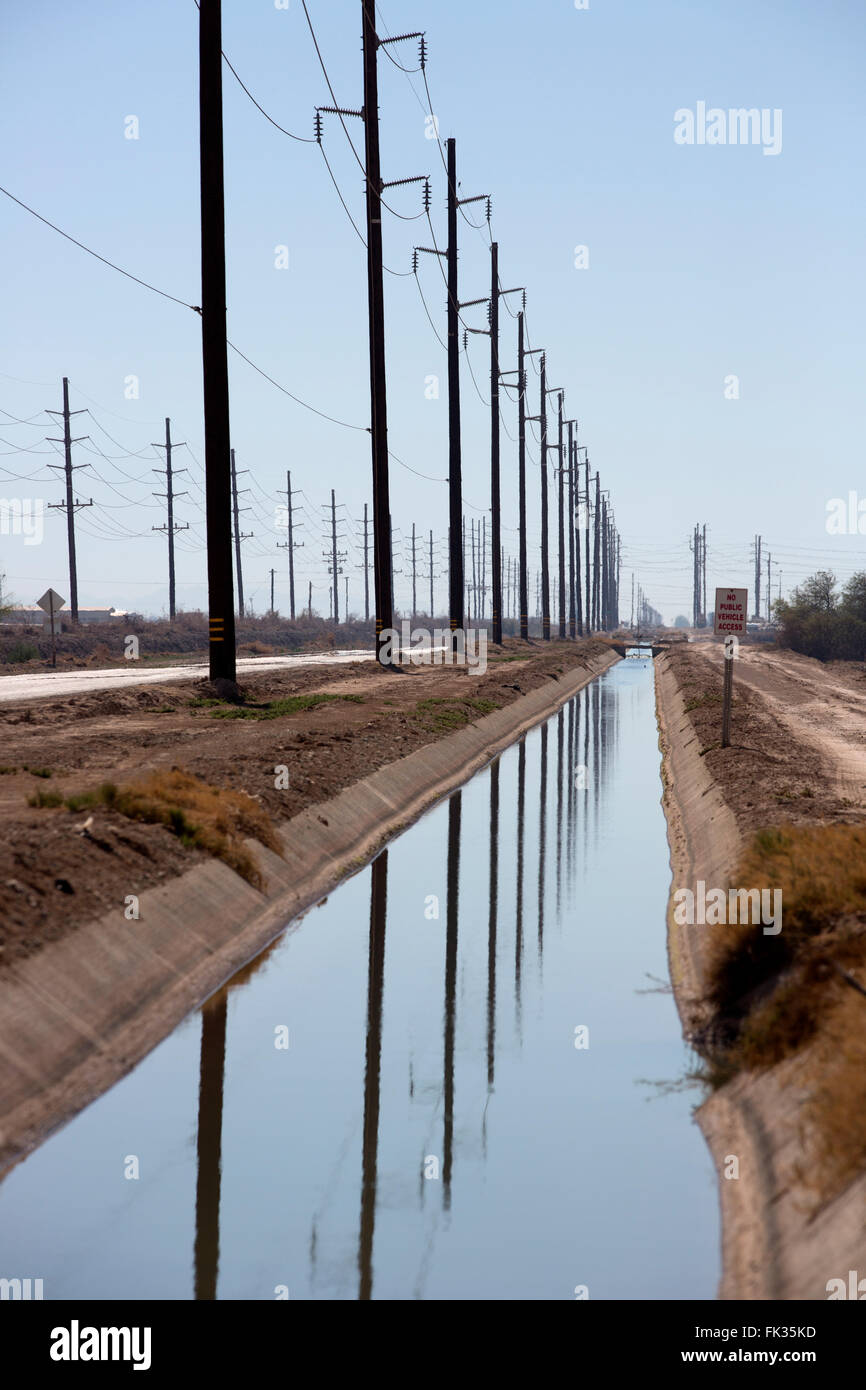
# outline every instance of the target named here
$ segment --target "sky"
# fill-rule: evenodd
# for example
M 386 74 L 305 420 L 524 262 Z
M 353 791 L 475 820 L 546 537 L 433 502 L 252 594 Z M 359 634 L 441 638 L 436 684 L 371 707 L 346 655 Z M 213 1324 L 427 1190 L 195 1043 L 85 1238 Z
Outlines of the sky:
M 692 610 L 692 528 L 707 524 L 708 586 L 753 586 L 753 536 L 771 553 L 774 595 L 827 566 L 843 579 L 866 564 L 863 536 L 827 532 L 828 503 L 866 494 L 862 463 L 864 173 L 862 148 L 866 11 L 858 0 L 731 0 L 723 6 L 683 0 L 545 0 L 535 3 L 388 0 L 377 12 L 380 35 L 425 31 L 429 98 L 418 67 L 416 39 L 379 53 L 383 178 L 431 177 L 430 221 L 422 214 L 420 184 L 388 189 L 384 231 L 391 494 L 398 607 L 410 603 L 412 525 L 417 533 L 419 609 L 426 607 L 428 533 L 433 530 L 436 609 L 445 605 L 448 458 L 445 288 L 437 257 L 422 255 L 412 275 L 412 246 L 447 245 L 442 141 L 455 137 L 461 197 L 491 195 L 490 225 L 482 202 L 468 205 L 459 228 L 460 301 L 489 293 L 489 236 L 497 239 L 502 287 L 525 286 L 529 342 L 547 353 L 547 369 L 611 498 L 622 539 L 621 612 L 629 616 L 631 574 L 667 620 Z M 48 507 L 62 498 L 55 415 L 68 376 L 75 434 L 76 496 L 95 505 L 77 511 L 79 601 L 159 614 L 167 609 L 165 514 L 159 442 L 171 417 L 178 490 L 177 599 L 184 608 L 206 607 L 201 356 L 199 237 L 197 11 L 194 0 L 151 0 L 145 7 L 86 0 L 64 7 L 3 0 L 1 186 L 49 221 L 180 304 L 117 274 L 0 194 L 5 273 L 0 371 L 0 496 L 44 511 L 43 534 L 0 534 L 0 573 L 19 602 L 33 602 L 49 584 L 68 597 L 65 515 Z M 245 592 L 257 613 L 267 609 L 272 566 L 277 608 L 289 608 L 285 527 L 277 510 L 290 468 L 297 507 L 297 599 L 328 610 L 326 522 L 334 489 L 351 611 L 363 606 L 362 515 L 371 498 L 365 249 L 348 216 L 364 229 L 364 176 L 338 119 L 325 115 L 322 150 L 311 140 L 315 106 L 332 103 L 301 0 L 223 0 L 223 51 L 276 128 L 224 68 L 228 336 L 277 386 L 230 351 L 231 432 L 240 474 Z M 473 334 L 460 364 L 466 524 L 489 522 L 489 344 Z M 307 10 L 338 105 L 361 106 L 361 3 L 307 0 Z M 503 547 L 517 553 L 517 403 L 502 397 Z M 530 595 L 540 537 L 538 441 L 529 434 Z M 726 113 L 740 107 L 768 113 L 763 141 L 735 143 Z M 702 110 L 724 142 L 682 143 L 688 113 Z M 516 321 L 502 302 L 501 369 L 516 367 Z M 466 325 L 487 326 L 482 306 L 463 311 Z M 362 153 L 362 122 L 346 119 L 346 130 Z M 529 369 L 530 408 L 537 413 L 538 377 Z

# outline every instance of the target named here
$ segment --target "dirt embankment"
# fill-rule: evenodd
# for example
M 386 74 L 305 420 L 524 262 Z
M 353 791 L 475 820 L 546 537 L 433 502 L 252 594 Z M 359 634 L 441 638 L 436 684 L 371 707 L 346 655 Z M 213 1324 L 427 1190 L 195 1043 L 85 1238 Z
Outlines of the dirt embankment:
M 229 707 L 191 686 L 87 695 L 57 706 L 3 711 L 7 749 L 32 769 L 5 774 L 2 887 L 19 916 L 4 922 L 7 960 L 0 977 L 0 1170 L 41 1141 L 48 1131 L 107 1089 L 188 1014 L 304 911 L 370 859 L 383 843 L 618 659 L 604 642 L 593 641 L 497 651 L 484 674 L 464 668 L 417 668 L 395 676 L 367 665 L 269 674 L 247 683 L 247 704 Z M 232 855 L 203 853 L 190 834 L 202 815 L 214 834 L 213 786 L 227 805 L 252 794 L 253 815 L 244 810 Z M 134 816 L 154 785 L 181 798 L 168 823 L 147 823 Z M 28 806 L 25 792 L 59 786 L 75 806 Z M 260 880 L 236 871 L 239 850 L 253 856 Z M 117 790 L 107 799 L 93 795 L 108 776 Z M 188 781 L 202 779 L 188 803 L 183 801 Z M 36 754 L 51 777 L 33 776 Z
M 242 682 L 247 705 L 238 708 L 216 701 L 206 682 L 184 682 L 1 706 L 0 717 L 0 970 L 132 895 L 170 879 L 205 856 L 190 836 L 179 836 L 166 826 L 128 819 L 107 804 L 86 805 L 87 794 L 108 781 L 120 786 L 179 768 L 212 787 L 249 794 L 277 826 L 387 764 L 544 685 L 554 685 L 568 666 L 608 650 L 601 642 L 546 645 L 542 651 L 512 642 L 489 656 L 486 674 L 469 667 L 407 667 L 402 675 L 384 674 L 372 663 L 254 674 Z
M 685 1031 L 699 1046 L 719 1032 L 710 991 L 722 934 L 737 928 L 676 922 L 674 893 L 681 888 L 734 886 L 738 866 L 758 831 L 771 847 L 814 827 L 858 827 L 866 823 L 866 676 L 861 666 L 825 665 L 788 653 L 743 645 L 735 670 L 731 747 L 720 748 L 722 657 L 715 643 L 696 643 L 659 659 L 656 666 L 659 718 L 673 876 L 669 929 L 671 975 Z M 830 1279 L 848 1279 L 849 1269 L 866 1273 L 866 1180 L 862 1165 L 822 1165 L 818 1156 L 832 1145 L 832 1124 L 846 1117 L 830 1112 L 824 1093 L 835 1088 L 837 1111 L 852 1075 L 858 1087 L 862 1068 L 844 1073 L 845 1052 L 855 1029 L 858 1049 L 866 1032 L 866 1000 L 849 986 L 852 979 L 866 986 L 866 971 L 849 977 L 816 972 L 810 987 L 821 996 L 817 1023 L 802 1046 L 787 1046 L 784 1060 L 739 1069 L 730 1080 L 715 1074 L 716 1088 L 697 1113 L 719 1173 L 723 1232 L 723 1299 L 827 1299 Z M 831 930 L 808 940 L 811 950 L 832 954 L 840 942 Z M 853 914 L 845 940 L 857 946 L 864 927 Z M 803 867 L 806 891 L 818 893 L 820 874 Z M 775 1050 L 772 1013 L 765 1050 Z M 788 967 L 787 976 L 801 991 L 803 978 Z M 779 1029 L 785 1024 L 785 1009 L 778 1008 Z

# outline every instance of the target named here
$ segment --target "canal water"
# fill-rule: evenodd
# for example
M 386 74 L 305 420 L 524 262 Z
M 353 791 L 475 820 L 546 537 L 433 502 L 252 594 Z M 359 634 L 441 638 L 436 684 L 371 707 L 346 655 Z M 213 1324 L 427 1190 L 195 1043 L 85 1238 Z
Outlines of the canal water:
M 150 1054 L 135 1070 L 10 1172 L 0 1186 L 0 1275 L 43 1279 L 45 1299 L 649 1299 L 714 1298 L 719 1274 L 716 1178 L 692 1113 L 696 1093 L 672 1087 L 691 1066 L 666 981 L 665 916 L 669 879 L 651 660 L 622 660 L 391 844 L 390 848 L 297 923 Z

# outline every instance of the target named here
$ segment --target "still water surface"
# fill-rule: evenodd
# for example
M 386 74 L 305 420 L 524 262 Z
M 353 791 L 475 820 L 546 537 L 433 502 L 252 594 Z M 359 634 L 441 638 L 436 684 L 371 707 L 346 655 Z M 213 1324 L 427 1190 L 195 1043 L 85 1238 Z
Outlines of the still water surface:
M 650 660 L 619 663 L 408 831 L 239 974 L 125 1078 L 12 1171 L 0 1185 L 0 1275 L 43 1278 L 45 1298 L 292 1299 L 573 1299 L 579 1285 L 594 1299 L 714 1298 L 719 1273 L 716 1180 L 691 1110 L 697 1096 L 659 1088 L 690 1067 L 671 996 L 652 987 L 666 977 L 665 914 L 669 877 Z

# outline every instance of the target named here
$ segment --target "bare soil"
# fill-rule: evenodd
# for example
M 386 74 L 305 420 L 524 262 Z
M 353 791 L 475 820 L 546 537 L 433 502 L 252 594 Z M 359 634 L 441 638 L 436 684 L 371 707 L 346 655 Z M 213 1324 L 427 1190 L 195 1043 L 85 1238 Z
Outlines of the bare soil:
M 807 657 L 761 645 L 742 645 L 734 669 L 731 747 L 721 749 L 722 644 L 706 640 L 671 647 L 669 659 L 686 701 L 686 710 L 711 773 L 721 787 L 744 835 L 777 824 L 859 823 L 866 819 L 866 666 L 859 663 L 820 663 Z
M 507 638 L 502 648 L 489 648 L 486 673 L 463 667 L 407 667 L 401 675 L 382 672 L 373 662 L 268 672 L 243 678 L 241 707 L 219 702 L 207 681 L 181 682 L 0 705 L 0 966 L 24 957 L 133 895 L 183 872 L 203 854 L 187 847 L 166 827 L 131 821 L 102 805 L 76 812 L 62 806 L 30 805 L 31 798 L 85 794 L 108 780 L 122 787 L 149 772 L 183 769 L 215 787 L 248 792 L 277 824 L 331 797 L 350 784 L 539 687 L 608 647 L 600 639 L 527 645 Z M 329 701 L 270 718 L 269 704 L 292 696 L 330 695 Z M 286 768 L 288 787 L 279 789 L 279 768 Z

